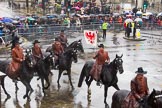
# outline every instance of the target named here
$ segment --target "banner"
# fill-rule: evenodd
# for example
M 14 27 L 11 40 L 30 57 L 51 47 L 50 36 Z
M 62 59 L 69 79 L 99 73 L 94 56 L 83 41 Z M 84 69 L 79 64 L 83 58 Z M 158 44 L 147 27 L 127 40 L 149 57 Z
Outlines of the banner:
M 97 46 L 97 32 L 96 31 L 84 30 L 84 36 L 87 44 L 89 44 L 93 46 Z

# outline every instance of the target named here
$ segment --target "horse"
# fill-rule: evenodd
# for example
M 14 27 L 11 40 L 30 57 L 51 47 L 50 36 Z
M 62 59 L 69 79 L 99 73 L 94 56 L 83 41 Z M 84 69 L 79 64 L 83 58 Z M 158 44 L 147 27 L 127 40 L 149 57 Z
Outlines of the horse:
M 83 45 L 82 44 L 82 40 L 80 39 L 81 40 L 77 40 L 71 43 L 65 50 L 67 50 L 73 48 L 76 50 L 82 52 L 80 53 L 84 53 Z M 46 52 L 53 52 L 52 47 L 53 46 L 49 46 L 46 50 Z
M 154 89 L 153 90 L 149 95 L 145 97 L 143 101 L 139 103 L 139 108 L 161 108 L 162 106 L 162 97 L 157 97 L 162 94 L 162 92 Z M 131 91 L 125 90 L 119 90 L 115 92 L 112 97 L 112 101 L 111 108 L 121 108 L 122 103 L 123 101 L 129 93 Z
M 105 62 L 103 66 L 102 65 L 101 75 L 100 75 L 102 83 L 103 83 L 104 87 L 104 100 L 105 106 L 108 106 L 107 102 L 106 102 L 108 87 L 112 86 L 117 90 L 119 90 L 119 88 L 117 84 L 118 80 L 117 75 L 118 70 L 121 75 L 124 71 L 123 68 L 123 64 L 122 66 L 123 62 L 122 57 L 123 55 L 120 56 L 116 55 L 116 58 L 109 64 Z M 88 96 L 90 99 L 90 88 L 89 90 L 92 80 L 93 82 L 93 78 L 90 74 L 90 72 L 94 63 L 94 61 L 87 61 L 84 65 L 81 72 L 78 84 L 78 87 L 81 87 L 84 79 L 86 77 L 85 81 L 88 87 Z M 90 100 L 91 99 L 87 100 L 90 101 Z
M 33 90 L 30 84 L 31 80 L 33 77 L 33 63 L 31 53 L 26 50 L 25 60 L 23 61 L 24 65 L 24 68 L 25 72 L 21 71 L 23 70 L 21 65 L 19 72 L 19 77 L 20 79 L 18 80 L 17 75 L 16 77 L 14 76 L 9 75 L 8 73 L 9 73 L 7 69 L 9 65 L 10 61 L 11 62 L 10 60 L 0 61 L 1 65 L 0 63 L 0 71 L 6 74 L 5 76 L 7 76 L 12 79 L 15 83 L 16 88 L 16 92 L 18 90 L 17 81 L 19 81 L 20 81 L 25 85 L 26 89 L 26 93 L 23 97 L 24 99 L 26 98 L 30 99 L 29 97 L 29 93 L 30 95 L 33 91 Z M 5 88 L 4 80 L 5 78 L 6 77 L 2 78 L 1 83 L 3 90 L 4 88 L 5 93 L 7 96 L 7 98 L 10 98 L 11 97 L 7 92 Z
M 42 85 L 42 89 L 45 94 L 45 91 L 43 90 L 48 89 L 49 85 L 50 87 L 50 82 L 48 77 L 51 71 L 51 68 L 54 64 L 53 56 L 52 53 L 48 54 L 44 59 L 40 59 L 35 66 L 35 70 L 38 74 L 39 78 L 40 77 Z M 45 87 L 44 80 L 46 81 L 48 85 Z
M 70 84 L 72 88 L 72 91 L 74 89 L 71 79 L 71 69 L 72 61 L 74 61 L 74 63 L 77 63 L 78 60 L 77 55 L 77 50 L 76 50 L 72 48 L 67 50 L 61 55 L 59 55 L 59 64 L 58 69 L 59 71 L 57 83 L 58 83 L 58 88 L 62 87 L 61 86 L 59 82 L 62 72 L 65 70 L 67 71 L 68 79 L 69 77 Z

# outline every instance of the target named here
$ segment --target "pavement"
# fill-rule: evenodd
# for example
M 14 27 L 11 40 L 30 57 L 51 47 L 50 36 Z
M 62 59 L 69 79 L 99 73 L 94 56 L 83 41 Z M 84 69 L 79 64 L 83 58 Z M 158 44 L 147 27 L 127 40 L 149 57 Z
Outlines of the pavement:
M 157 36 L 162 36 L 162 30 L 155 30 L 157 31 L 153 30 L 141 30 L 141 34 L 147 34 Z

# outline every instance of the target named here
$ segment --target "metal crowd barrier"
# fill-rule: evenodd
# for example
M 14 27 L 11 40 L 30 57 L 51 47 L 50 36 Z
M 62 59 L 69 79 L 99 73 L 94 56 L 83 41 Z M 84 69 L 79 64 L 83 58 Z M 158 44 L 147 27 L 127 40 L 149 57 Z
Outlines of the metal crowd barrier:
M 85 30 L 101 30 L 101 24 L 86 24 L 88 25 L 80 24 L 82 25 L 71 24 L 70 26 L 54 25 L 47 25 L 35 26 L 31 26 L 27 28 L 22 28 L 18 27 L 18 31 L 19 35 L 38 35 L 42 34 L 40 35 L 46 34 L 51 35 L 62 30 L 69 31 L 73 31 L 73 32 L 77 31 L 82 32 Z M 156 30 L 162 30 L 162 26 L 157 25 L 159 24 L 153 23 L 143 23 L 141 27 L 139 28 L 145 30 L 151 29 L 152 31 L 153 29 Z M 108 30 L 115 30 L 113 31 L 120 30 L 120 31 L 124 30 L 123 24 L 121 23 L 122 24 L 118 23 L 111 23 L 109 27 L 108 26 Z

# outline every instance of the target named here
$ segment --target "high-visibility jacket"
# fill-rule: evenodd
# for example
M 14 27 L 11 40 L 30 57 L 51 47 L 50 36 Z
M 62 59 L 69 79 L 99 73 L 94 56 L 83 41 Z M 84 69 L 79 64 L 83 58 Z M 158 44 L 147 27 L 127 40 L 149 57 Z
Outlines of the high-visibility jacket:
M 108 25 L 109 24 L 104 22 L 102 25 L 102 29 L 105 29 L 103 30 L 107 29 Z
M 134 22 L 132 22 L 132 28 L 136 27 L 135 26 Z

